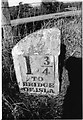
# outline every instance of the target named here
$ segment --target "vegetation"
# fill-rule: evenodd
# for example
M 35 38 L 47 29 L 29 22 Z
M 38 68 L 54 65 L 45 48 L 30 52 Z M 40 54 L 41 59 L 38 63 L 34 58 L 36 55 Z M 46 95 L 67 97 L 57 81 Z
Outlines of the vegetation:
M 10 14 L 11 20 L 19 18 L 23 18 L 28 17 L 36 16 L 45 14 L 54 13 L 66 11 L 68 11 L 69 10 L 67 9 L 65 8 L 70 8 L 72 9 L 68 9 L 71 10 L 73 10 L 72 7 L 73 9 L 75 6 L 76 10 L 80 10 L 82 7 L 82 3 L 80 2 L 67 3 L 59 2 L 55 1 L 57 2 L 47 2 L 41 1 L 43 2 L 39 5 L 41 6 L 37 6 L 33 7 L 33 6 L 29 4 L 25 4 L 19 3 L 19 5 L 18 6 L 14 6 L 9 8 L 10 12 Z

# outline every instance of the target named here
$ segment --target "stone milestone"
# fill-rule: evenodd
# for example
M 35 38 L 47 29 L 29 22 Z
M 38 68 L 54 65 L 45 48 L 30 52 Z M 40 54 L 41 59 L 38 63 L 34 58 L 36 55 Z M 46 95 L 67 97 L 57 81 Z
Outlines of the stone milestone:
M 57 28 L 50 28 L 48 29 L 42 29 L 38 31 L 31 34 L 30 34 L 21 40 L 16 44 L 12 50 L 12 54 L 13 58 L 14 66 L 16 74 L 16 76 L 20 92 L 26 93 L 24 92 L 26 92 L 30 94 L 41 94 L 45 95 L 46 94 L 57 95 L 59 92 L 59 83 L 58 66 L 58 57 L 60 53 L 60 30 Z

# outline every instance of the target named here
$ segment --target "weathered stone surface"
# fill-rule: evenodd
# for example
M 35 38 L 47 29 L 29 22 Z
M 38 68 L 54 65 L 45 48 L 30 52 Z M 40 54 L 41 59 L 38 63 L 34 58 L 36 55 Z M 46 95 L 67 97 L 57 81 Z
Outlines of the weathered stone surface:
M 52 28 L 48 29 L 44 29 L 36 32 L 27 36 L 18 43 L 17 43 L 15 47 L 13 48 L 12 53 L 16 75 L 19 87 L 21 92 L 35 93 L 42 94 L 52 94 L 57 95 L 59 91 L 59 87 L 58 72 L 58 56 L 60 53 L 60 33 L 59 29 L 55 28 Z

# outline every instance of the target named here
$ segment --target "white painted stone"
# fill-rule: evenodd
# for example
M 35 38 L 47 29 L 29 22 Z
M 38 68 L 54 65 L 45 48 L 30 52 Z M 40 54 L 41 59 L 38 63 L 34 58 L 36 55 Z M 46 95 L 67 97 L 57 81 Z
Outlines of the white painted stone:
M 58 57 L 60 53 L 60 30 L 56 28 L 49 28 L 51 29 L 46 29 L 40 30 L 31 34 L 27 36 L 19 42 L 16 45 L 12 50 L 12 54 L 13 58 L 14 66 L 16 74 L 17 80 L 19 87 L 20 91 L 23 92 L 33 93 L 40 94 L 50 94 L 57 95 L 59 92 L 59 86 L 58 69 Z

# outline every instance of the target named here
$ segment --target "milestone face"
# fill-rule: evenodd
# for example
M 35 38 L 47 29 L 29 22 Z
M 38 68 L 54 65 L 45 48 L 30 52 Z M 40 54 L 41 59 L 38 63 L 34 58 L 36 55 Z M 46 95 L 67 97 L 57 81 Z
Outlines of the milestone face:
M 13 49 L 12 52 L 14 63 L 14 65 L 16 73 L 18 84 L 21 92 L 35 93 L 40 94 L 52 94 L 57 95 L 59 91 L 59 87 L 58 72 L 58 56 L 60 53 L 60 32 L 58 29 L 52 28 L 54 29 L 47 29 L 40 31 L 37 32 L 30 35 L 24 39 L 19 42 Z

